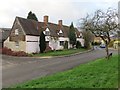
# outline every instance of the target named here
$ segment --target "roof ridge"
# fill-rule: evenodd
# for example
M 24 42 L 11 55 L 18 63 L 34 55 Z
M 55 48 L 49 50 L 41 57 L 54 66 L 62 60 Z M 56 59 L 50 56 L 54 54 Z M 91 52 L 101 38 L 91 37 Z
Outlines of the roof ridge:
M 41 22 L 30 19 L 25 18 L 16 16 L 16 19 L 17 17 L 20 22 L 27 36 L 28 35 L 37 35 L 38 36 L 42 30 L 44 28 L 45 30 L 44 26 L 45 28 L 44 22 Z M 51 35 L 54 36 L 58 36 L 57 32 L 56 34 L 57 30 L 60 30 L 59 26 L 60 25 L 55 23 L 49 22 L 48 22 L 47 26 L 51 31 Z M 64 37 L 68 37 L 69 30 L 69 26 L 65 25 L 62 25 L 62 28 L 64 33 Z
M 39 23 L 45 23 L 42 21 L 37 21 L 32 19 L 22 18 L 24 17 L 15 16 L 18 18 L 28 20 L 33 21 Z M 59 25 L 57 23 L 48 22 L 48 24 L 50 24 Z M 65 27 L 69 27 L 70 26 L 64 25 L 61 26 Z M 76 27 L 75 26 L 75 28 L 76 28 Z
M 16 18 L 18 18 L 26 20 L 33 21 L 38 23 L 42 23 L 42 22 L 31 19 L 24 18 L 22 17 L 16 16 Z

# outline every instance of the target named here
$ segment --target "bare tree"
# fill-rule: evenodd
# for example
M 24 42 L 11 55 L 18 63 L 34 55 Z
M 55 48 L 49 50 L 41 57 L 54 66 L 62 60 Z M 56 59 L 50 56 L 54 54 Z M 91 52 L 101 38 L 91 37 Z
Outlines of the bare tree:
M 111 40 L 110 36 L 110 32 L 115 31 L 117 30 L 118 26 L 118 15 L 116 10 L 114 9 L 108 8 L 106 12 L 104 12 L 101 10 L 97 10 L 94 14 L 93 16 L 87 15 L 87 17 L 82 19 L 83 23 L 82 21 L 82 27 L 83 29 L 91 31 L 96 37 L 99 37 L 105 42 L 107 55 L 107 59 L 109 59 L 109 53 L 108 46 Z
M 91 48 L 91 44 L 94 40 L 94 35 L 89 31 L 83 30 L 82 32 L 84 40 L 84 46 L 86 49 L 90 49 Z

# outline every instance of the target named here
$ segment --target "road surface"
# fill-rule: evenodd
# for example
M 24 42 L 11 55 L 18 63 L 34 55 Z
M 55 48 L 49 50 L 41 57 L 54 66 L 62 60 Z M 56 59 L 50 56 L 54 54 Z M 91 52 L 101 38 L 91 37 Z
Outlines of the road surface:
M 105 50 L 101 49 L 102 50 L 96 50 L 89 52 L 77 55 L 66 57 L 53 58 L 43 59 L 39 58 L 23 57 L 17 57 L 7 56 L 3 55 L 2 58 L 2 87 L 9 87 L 9 86 L 24 82 L 28 80 L 30 80 L 35 79 L 35 78 L 44 76 L 53 74 L 54 73 L 70 69 L 83 63 L 89 62 L 98 58 L 105 57 L 106 53 Z M 114 50 L 110 51 L 114 53 L 114 54 L 118 52 Z

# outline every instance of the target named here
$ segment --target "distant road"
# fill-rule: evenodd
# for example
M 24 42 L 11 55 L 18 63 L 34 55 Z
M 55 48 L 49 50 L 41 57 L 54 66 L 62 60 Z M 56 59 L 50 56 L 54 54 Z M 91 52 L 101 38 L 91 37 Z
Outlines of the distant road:
M 73 56 L 57 58 L 42 59 L 38 58 L 22 57 L 17 57 L 7 56 L 3 55 L 2 58 L 2 67 L 3 65 L 2 72 L 2 86 L 4 87 L 8 87 L 12 85 L 27 81 L 28 80 L 30 80 L 35 79 L 35 78 L 44 76 L 53 74 L 54 73 L 70 69 L 83 63 L 84 63 L 94 60 L 98 58 L 105 57 L 106 53 L 105 50 L 101 49 L 103 50 L 96 50 L 82 54 L 77 55 Z M 117 51 L 113 50 L 109 51 L 112 52 L 115 54 L 117 54 Z

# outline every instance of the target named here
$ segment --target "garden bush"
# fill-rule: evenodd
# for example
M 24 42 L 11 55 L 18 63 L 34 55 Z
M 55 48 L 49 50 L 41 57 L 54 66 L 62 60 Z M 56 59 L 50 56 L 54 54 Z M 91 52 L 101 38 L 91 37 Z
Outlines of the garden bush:
M 6 47 L 2 48 L 2 54 L 14 56 L 28 56 L 28 54 L 23 51 L 13 51 L 10 49 Z
M 2 54 L 6 54 L 7 55 L 11 54 L 12 50 L 7 48 L 8 47 L 4 47 L 3 49 L 2 47 Z
M 100 42 L 92 42 L 92 45 L 100 45 L 102 43 Z
M 47 46 L 44 52 L 47 52 L 52 51 L 51 47 L 47 45 Z
M 76 47 L 77 49 L 81 48 L 81 44 L 78 40 L 76 43 Z
M 68 41 L 65 41 L 64 45 L 64 49 L 68 49 Z
M 116 40 L 112 40 L 109 44 L 109 47 L 113 47 L 114 41 Z

